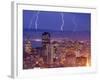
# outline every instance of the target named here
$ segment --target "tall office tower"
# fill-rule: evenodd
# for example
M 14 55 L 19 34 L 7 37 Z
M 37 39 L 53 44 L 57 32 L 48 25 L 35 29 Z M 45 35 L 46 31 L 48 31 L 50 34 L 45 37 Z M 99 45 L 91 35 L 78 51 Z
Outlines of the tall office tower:
M 43 53 L 44 59 L 47 64 L 51 63 L 50 62 L 51 57 L 49 56 L 51 56 L 51 52 L 50 47 L 51 49 L 50 44 L 50 33 L 48 32 L 44 32 L 42 35 L 42 41 Z
M 32 50 L 32 45 L 30 41 L 28 40 L 27 40 L 24 46 L 24 51 L 29 54 L 31 54 Z

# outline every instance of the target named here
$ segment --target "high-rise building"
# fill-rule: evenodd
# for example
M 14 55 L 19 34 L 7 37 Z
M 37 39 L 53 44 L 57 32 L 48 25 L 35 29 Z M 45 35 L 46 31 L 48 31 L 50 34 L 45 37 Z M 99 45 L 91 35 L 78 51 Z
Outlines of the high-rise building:
M 32 45 L 30 41 L 28 40 L 27 40 L 24 46 L 24 49 L 26 53 L 31 54 L 32 50 Z
M 43 47 L 46 47 L 47 44 L 50 44 L 50 33 L 48 32 L 44 32 L 42 35 L 42 43 Z
M 48 32 L 44 32 L 42 35 L 42 41 L 43 53 L 44 59 L 48 65 L 50 62 L 51 57 L 49 56 L 51 56 L 51 52 L 50 47 L 51 49 L 50 44 L 50 33 Z

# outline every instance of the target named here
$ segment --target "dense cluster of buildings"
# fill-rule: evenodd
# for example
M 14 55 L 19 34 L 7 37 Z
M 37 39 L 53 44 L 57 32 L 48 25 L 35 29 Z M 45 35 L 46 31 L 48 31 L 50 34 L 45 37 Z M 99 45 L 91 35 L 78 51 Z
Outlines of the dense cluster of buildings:
M 35 67 L 44 68 L 50 68 L 65 67 L 69 67 L 84 66 L 88 66 L 92 65 L 89 63 L 91 63 L 90 61 L 91 56 L 90 52 L 91 54 L 90 50 L 91 52 L 90 46 L 90 42 L 88 41 L 81 41 L 65 40 L 51 40 L 51 36 L 50 33 L 46 32 L 45 31 L 42 35 L 42 39 L 41 44 L 43 46 L 33 48 L 32 45 L 31 41 L 29 40 L 25 41 L 23 51 L 23 68 L 26 69 L 37 68 Z

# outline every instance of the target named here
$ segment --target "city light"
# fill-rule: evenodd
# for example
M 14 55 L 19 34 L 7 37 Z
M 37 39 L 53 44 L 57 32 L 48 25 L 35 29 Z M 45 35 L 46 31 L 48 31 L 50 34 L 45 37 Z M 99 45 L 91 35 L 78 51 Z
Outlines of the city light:
M 43 46 L 41 47 L 32 48 L 32 42 L 28 41 L 26 41 L 25 50 L 26 53 L 28 53 L 29 56 L 26 56 L 29 58 L 30 55 L 30 59 L 28 64 L 27 62 L 28 62 L 27 58 L 25 59 L 26 61 L 24 65 L 25 68 L 33 68 L 38 67 L 43 68 L 47 68 L 62 67 L 67 67 L 82 66 L 90 66 L 90 59 L 89 61 L 90 54 L 89 56 L 90 52 L 89 54 L 90 49 L 90 45 L 87 45 L 88 42 L 84 41 L 80 42 L 82 41 L 66 40 L 59 41 L 55 39 L 53 42 L 53 39 L 50 43 L 50 36 L 47 37 L 48 33 L 46 33 L 41 36 L 44 36 L 46 35 L 46 37 L 41 38 L 43 39 L 36 38 L 38 39 L 34 39 L 32 40 L 38 42 L 42 43 L 41 45 Z M 79 47 L 80 45 L 81 47 L 81 48 Z M 30 63 L 31 60 L 32 63 Z
M 88 59 L 87 60 L 86 66 L 90 66 L 90 63 Z

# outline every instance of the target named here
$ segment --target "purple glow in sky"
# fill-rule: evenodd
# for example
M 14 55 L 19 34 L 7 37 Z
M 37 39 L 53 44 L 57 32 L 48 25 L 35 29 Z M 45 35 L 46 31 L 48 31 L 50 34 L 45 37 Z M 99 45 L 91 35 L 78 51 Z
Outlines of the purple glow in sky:
M 39 30 L 37 29 L 41 30 L 40 29 L 44 30 L 63 31 L 90 31 L 91 21 L 90 23 L 91 18 L 91 14 L 89 13 L 76 13 L 72 12 L 74 13 L 70 12 L 60 12 L 44 11 L 37 11 L 27 10 L 23 10 L 23 28 L 26 29 L 32 29 Z

